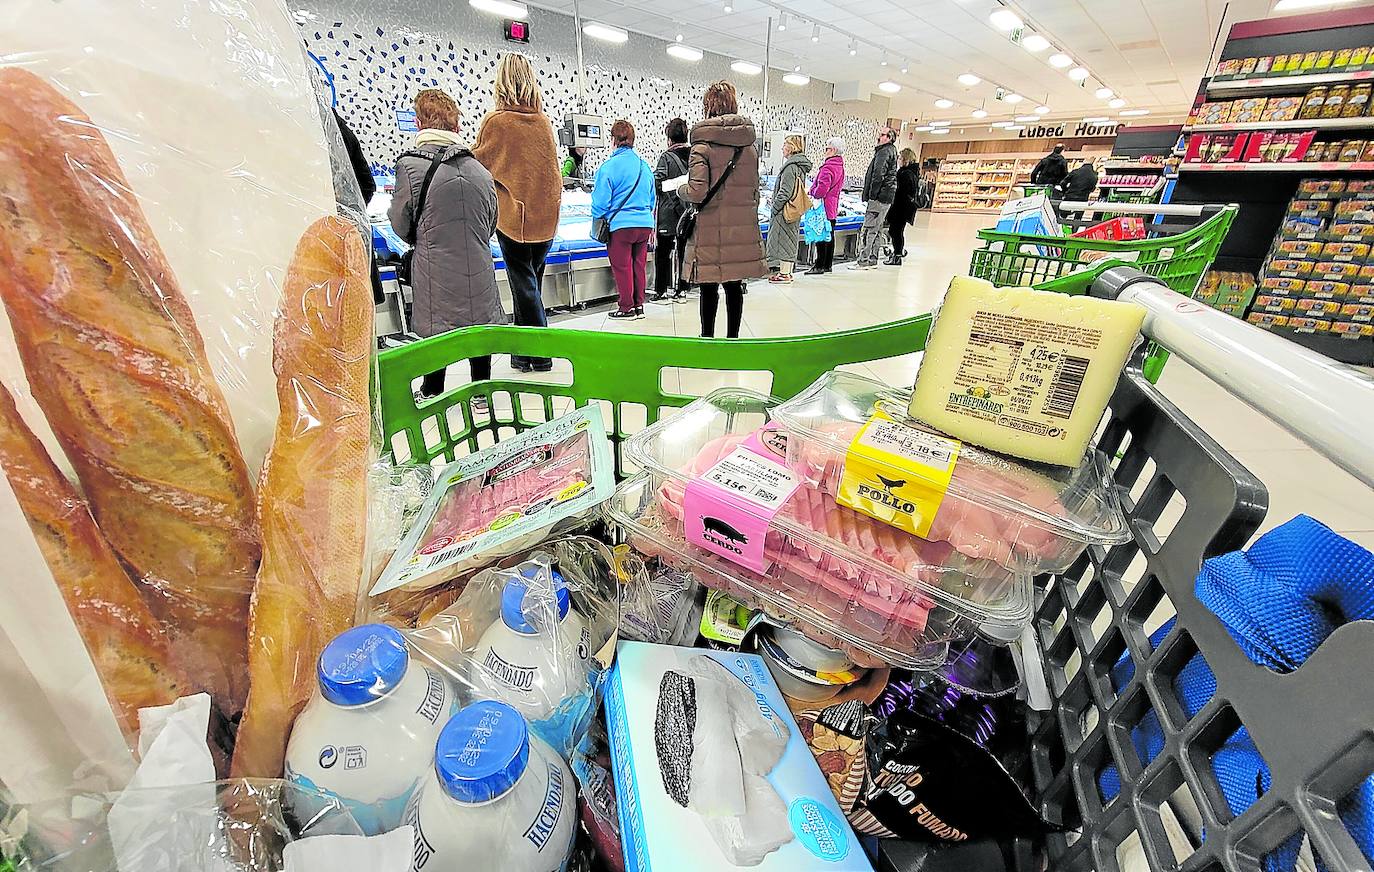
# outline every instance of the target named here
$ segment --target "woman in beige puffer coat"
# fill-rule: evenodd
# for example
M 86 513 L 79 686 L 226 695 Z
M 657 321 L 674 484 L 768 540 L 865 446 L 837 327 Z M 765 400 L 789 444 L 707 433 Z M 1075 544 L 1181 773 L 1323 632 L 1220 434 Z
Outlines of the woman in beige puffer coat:
M 758 220 L 759 192 L 759 163 L 754 125 L 747 117 L 738 114 L 736 90 L 728 81 L 721 81 L 710 86 L 703 97 L 704 120 L 693 127 L 690 137 L 691 147 L 688 162 L 688 182 L 678 189 L 678 195 L 686 202 L 701 204 L 733 159 L 736 163 L 729 177 L 697 217 L 695 232 L 687 245 L 684 258 L 684 279 L 700 285 L 700 308 L 702 337 L 714 337 L 720 289 L 723 284 L 726 299 L 727 338 L 738 338 L 742 316 L 744 281 L 768 274 Z

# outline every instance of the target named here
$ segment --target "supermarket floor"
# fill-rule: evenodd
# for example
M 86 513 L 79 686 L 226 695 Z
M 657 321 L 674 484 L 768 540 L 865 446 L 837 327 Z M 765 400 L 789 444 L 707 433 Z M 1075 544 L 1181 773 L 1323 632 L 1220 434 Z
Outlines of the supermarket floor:
M 908 256 L 902 267 L 859 272 L 839 264 L 833 274 L 823 277 L 799 276 L 791 286 L 753 282 L 745 299 L 743 335 L 757 337 L 801 335 L 851 329 L 927 312 L 938 302 L 951 277 L 966 272 L 978 229 L 988 224 L 988 216 L 922 213 L 908 235 Z M 1268 486 L 1271 506 L 1263 530 L 1276 525 L 1305 512 L 1367 547 L 1374 548 L 1374 492 L 1178 359 L 1170 360 L 1159 385 L 1166 395 Z M 626 322 L 608 318 L 609 307 L 555 318 L 557 326 L 606 331 L 629 331 L 686 336 L 700 333 L 695 296 L 685 305 L 648 304 L 645 318 Z M 663 371 L 664 390 L 699 395 L 719 385 L 738 385 L 767 391 L 771 377 L 768 373 L 739 373 L 699 370 Z M 918 353 L 853 367 L 897 385 L 910 385 L 915 377 Z M 504 356 L 495 362 L 496 377 L 518 377 Z M 454 367 L 454 377 L 466 378 L 465 367 Z M 717 332 L 724 333 L 723 305 Z

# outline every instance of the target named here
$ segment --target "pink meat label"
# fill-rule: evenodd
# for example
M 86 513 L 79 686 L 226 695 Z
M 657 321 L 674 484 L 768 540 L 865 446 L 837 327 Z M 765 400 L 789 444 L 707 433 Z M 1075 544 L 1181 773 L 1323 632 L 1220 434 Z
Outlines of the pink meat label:
M 800 478 L 784 465 L 769 457 L 756 437 L 752 437 L 686 486 L 683 502 L 685 533 L 689 542 L 757 572 L 767 573 L 770 563 L 765 553 L 765 542 L 772 519 L 800 485 Z

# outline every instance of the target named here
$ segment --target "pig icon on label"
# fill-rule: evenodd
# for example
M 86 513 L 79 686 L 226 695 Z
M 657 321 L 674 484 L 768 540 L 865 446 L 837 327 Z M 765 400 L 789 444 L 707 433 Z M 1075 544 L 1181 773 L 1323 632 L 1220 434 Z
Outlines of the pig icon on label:
M 748 544 L 747 536 L 729 524 L 719 519 L 705 516 L 702 520 L 704 530 L 717 535 L 738 544 Z

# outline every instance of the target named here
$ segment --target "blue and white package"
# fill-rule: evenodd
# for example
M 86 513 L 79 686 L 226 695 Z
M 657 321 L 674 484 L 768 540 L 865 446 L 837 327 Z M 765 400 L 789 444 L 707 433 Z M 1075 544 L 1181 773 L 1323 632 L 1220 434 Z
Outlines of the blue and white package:
M 820 870 L 871 872 L 872 868 L 788 709 L 782 695 L 762 659 L 755 655 L 622 641 L 607 687 L 605 706 L 618 803 L 623 857 L 627 872 L 752 869 L 797 872 Z

